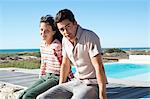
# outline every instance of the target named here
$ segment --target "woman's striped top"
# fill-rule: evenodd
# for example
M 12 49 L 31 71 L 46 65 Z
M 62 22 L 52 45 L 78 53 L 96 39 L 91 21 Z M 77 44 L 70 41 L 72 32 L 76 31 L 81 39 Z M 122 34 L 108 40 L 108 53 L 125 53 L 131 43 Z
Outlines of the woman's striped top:
M 60 72 L 60 67 L 62 60 L 62 46 L 60 42 L 60 40 L 59 42 L 56 38 L 50 45 L 51 46 L 46 46 L 46 45 L 43 41 L 40 47 L 41 57 L 41 66 L 40 75 L 45 75 L 46 73 L 50 73 L 59 74 Z

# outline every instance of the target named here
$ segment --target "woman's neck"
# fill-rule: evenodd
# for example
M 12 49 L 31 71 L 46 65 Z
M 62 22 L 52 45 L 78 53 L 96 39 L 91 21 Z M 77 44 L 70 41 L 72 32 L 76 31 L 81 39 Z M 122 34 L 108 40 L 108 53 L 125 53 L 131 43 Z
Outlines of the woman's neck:
M 48 39 L 50 40 L 46 40 L 45 42 L 48 47 L 51 43 L 52 43 L 53 39 Z

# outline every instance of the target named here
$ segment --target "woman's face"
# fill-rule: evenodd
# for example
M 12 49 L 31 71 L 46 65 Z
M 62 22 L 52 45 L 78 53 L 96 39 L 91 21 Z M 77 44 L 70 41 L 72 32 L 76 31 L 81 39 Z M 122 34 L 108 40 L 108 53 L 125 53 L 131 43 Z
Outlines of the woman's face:
M 51 26 L 47 23 L 41 22 L 40 25 L 40 33 L 42 40 L 47 41 L 52 40 L 53 39 L 54 31 L 53 31 Z

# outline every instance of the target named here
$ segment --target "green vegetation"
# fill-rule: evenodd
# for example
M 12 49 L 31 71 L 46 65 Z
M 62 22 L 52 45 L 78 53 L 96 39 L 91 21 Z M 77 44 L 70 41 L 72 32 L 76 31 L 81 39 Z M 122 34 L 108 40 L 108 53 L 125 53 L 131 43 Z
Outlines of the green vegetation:
M 16 53 L 16 55 L 23 56 L 33 56 L 40 57 L 40 52 L 19 52 L 21 53 Z
M 11 54 L 5 53 L 7 54 L 0 54 L 0 58 L 11 57 L 17 56 L 16 55 L 15 53 Z
M 40 68 L 40 52 L 23 52 L 19 53 L 7 53 L 3 54 L 5 53 L 0 54 L 0 62 L 1 60 L 0 64 L 0 68 L 4 68 L 11 67 L 20 68 L 31 69 L 35 69 Z M 16 59 L 12 60 L 9 58 L 16 57 L 17 56 L 34 56 L 38 58 L 36 59 Z M 5 62 L 2 62 L 3 61 Z
M 20 52 L 18 53 L 4 53 L 0 54 L 0 58 L 10 57 L 19 56 L 33 56 L 40 57 L 40 52 Z
M 150 50 L 142 50 L 140 51 L 131 51 L 127 52 L 131 54 L 129 55 L 150 55 Z
M 0 68 L 4 68 L 11 67 L 20 68 L 31 69 L 35 69 L 40 68 L 40 61 L 36 60 L 19 60 L 15 61 L 11 61 L 7 63 L 4 63 L 0 64 Z
M 109 49 L 105 49 L 104 52 L 105 53 L 114 53 L 115 52 L 119 53 L 123 52 L 121 53 L 126 53 L 126 52 L 118 48 L 107 48 Z

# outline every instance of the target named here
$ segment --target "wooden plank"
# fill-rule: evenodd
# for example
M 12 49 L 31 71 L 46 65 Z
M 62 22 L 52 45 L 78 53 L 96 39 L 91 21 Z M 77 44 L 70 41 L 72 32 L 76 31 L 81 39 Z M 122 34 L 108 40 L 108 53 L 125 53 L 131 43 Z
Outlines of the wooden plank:
M 142 98 L 148 96 L 149 98 L 150 94 L 150 87 L 137 87 L 129 86 L 121 84 L 120 84 L 111 83 L 107 84 L 107 99 L 123 99 Z M 27 73 L 15 72 L 7 71 L 3 71 L 1 72 L 0 70 L 0 81 L 9 83 L 22 86 L 24 87 L 28 87 L 32 85 L 37 79 L 38 81 L 38 74 L 31 74 Z

